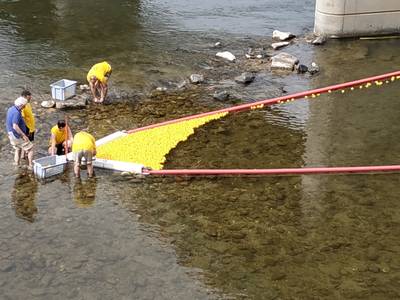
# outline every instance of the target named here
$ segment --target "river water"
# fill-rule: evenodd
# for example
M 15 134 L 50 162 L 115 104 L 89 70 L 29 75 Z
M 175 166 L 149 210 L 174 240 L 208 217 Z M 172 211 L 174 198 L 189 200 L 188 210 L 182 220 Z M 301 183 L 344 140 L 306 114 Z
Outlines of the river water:
M 0 293 L 2 299 L 351 299 L 395 299 L 400 297 L 399 174 L 257 177 L 185 178 L 138 178 L 98 169 L 94 180 L 74 180 L 71 167 L 62 175 L 44 182 L 37 180 L 24 169 L 12 167 L 12 153 L 3 128 L 0 132 Z M 319 48 L 306 44 L 303 37 L 312 32 L 314 1 L 260 0 L 238 1 L 147 1 L 119 0 L 111 1 L 12 0 L 0 2 L 0 118 L 4 119 L 6 110 L 24 86 L 32 90 L 38 126 L 36 141 L 38 158 L 46 150 L 50 127 L 67 114 L 74 132 L 86 127 L 97 139 L 113 132 L 234 104 L 213 101 L 211 95 L 213 90 L 228 89 L 244 102 L 328 85 L 396 70 L 400 62 L 398 55 L 400 40 L 335 40 Z M 171 152 L 167 159 L 166 168 L 266 168 L 398 164 L 400 148 L 398 82 L 381 87 L 323 95 L 316 100 L 292 102 L 257 111 L 240 113 L 206 125 Z M 288 30 L 300 37 L 284 51 L 298 56 L 305 65 L 315 61 L 321 66 L 321 73 L 313 77 L 294 74 L 275 74 L 265 69 L 258 73 L 255 82 L 240 88 L 231 79 L 242 72 L 240 63 L 234 65 L 214 60 L 213 44 L 218 41 L 241 59 L 249 46 L 268 47 L 273 29 Z M 38 105 L 49 93 L 49 84 L 61 78 L 75 79 L 83 83 L 89 66 L 101 60 L 108 60 L 114 69 L 110 85 L 110 104 L 90 105 L 88 109 L 63 111 L 45 110 Z M 214 74 L 203 87 L 190 87 L 184 91 L 148 96 L 155 87 L 182 81 L 195 72 Z

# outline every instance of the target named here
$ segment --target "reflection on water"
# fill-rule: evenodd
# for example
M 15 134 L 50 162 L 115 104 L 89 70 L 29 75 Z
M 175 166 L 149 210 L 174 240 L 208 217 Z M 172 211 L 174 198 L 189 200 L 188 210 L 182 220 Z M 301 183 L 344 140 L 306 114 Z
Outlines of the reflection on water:
M 83 208 L 87 208 L 91 207 L 94 203 L 96 195 L 96 178 L 90 178 L 86 180 L 83 180 L 79 178 L 80 179 L 75 179 L 74 185 L 73 188 L 73 199 L 77 207 Z
M 16 175 L 13 189 L 11 195 L 13 207 L 15 211 L 16 216 L 22 219 L 26 220 L 30 222 L 34 222 L 38 211 L 36 203 L 37 199 L 36 198 L 37 196 L 38 184 L 34 176 L 26 172 L 22 172 Z

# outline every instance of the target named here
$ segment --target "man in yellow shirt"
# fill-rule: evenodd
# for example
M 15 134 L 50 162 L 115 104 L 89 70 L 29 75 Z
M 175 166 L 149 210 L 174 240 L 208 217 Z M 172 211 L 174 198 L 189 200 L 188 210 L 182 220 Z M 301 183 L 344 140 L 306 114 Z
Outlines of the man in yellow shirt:
M 70 149 L 72 145 L 73 139 L 71 130 L 64 120 L 59 120 L 57 124 L 58 125 L 53 126 L 51 130 L 51 134 L 50 145 L 49 150 L 48 150 L 50 155 L 61 155 L 65 154 L 65 148 L 66 146 Z
M 32 110 L 31 104 L 30 104 L 32 96 L 30 91 L 26 90 L 22 91 L 21 96 L 25 98 L 27 101 L 27 103 L 24 108 L 21 112 L 27 128 L 29 132 L 25 132 L 31 142 L 35 141 L 34 140 L 35 126 L 35 119 Z
M 74 137 L 74 141 L 72 146 L 72 150 L 74 158 L 74 172 L 76 177 L 79 178 L 80 176 L 80 169 L 82 162 L 82 158 L 85 158 L 86 163 L 87 167 L 88 177 L 93 177 L 93 168 L 92 159 L 96 154 L 96 146 L 94 137 L 90 134 L 86 132 L 82 131 L 77 133 Z
M 89 83 L 91 91 L 93 96 L 94 102 L 100 103 L 103 102 L 107 95 L 108 87 L 108 80 L 111 75 L 112 71 L 111 65 L 105 61 L 96 64 L 92 66 L 87 75 L 87 80 Z

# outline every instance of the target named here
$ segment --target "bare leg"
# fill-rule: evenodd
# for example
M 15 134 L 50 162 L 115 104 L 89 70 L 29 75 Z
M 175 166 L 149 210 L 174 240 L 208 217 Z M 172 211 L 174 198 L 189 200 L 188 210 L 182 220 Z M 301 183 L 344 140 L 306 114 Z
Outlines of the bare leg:
M 89 164 L 87 164 L 87 168 L 88 176 L 89 178 L 93 177 L 93 164 L 91 163 Z
M 80 177 L 80 167 L 79 162 L 75 162 L 74 165 L 74 169 L 75 177 L 78 178 Z
M 96 97 L 97 84 L 93 84 L 92 82 L 89 82 L 90 86 L 90 88 L 94 101 L 94 102 L 98 102 L 97 95 Z
M 100 101 L 98 102 L 103 102 L 105 99 L 107 95 L 108 89 L 108 88 L 107 84 L 101 84 L 101 92 Z
M 20 165 L 20 161 L 21 155 L 22 150 L 20 149 L 16 149 L 15 152 L 14 157 L 14 161 L 15 165 Z
M 33 150 L 33 146 L 27 153 L 28 161 L 28 165 L 31 169 L 33 166 L 33 155 L 34 151 Z

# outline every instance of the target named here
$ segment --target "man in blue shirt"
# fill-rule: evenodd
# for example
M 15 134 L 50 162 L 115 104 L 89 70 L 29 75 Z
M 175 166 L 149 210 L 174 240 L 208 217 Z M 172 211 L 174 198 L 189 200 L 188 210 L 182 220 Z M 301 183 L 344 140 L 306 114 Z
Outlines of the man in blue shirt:
M 20 97 L 15 100 L 14 105 L 7 110 L 6 124 L 6 128 L 11 144 L 15 150 L 14 160 L 16 165 L 20 165 L 21 156 L 21 152 L 24 151 L 27 153 L 28 161 L 28 169 L 32 169 L 33 155 L 33 143 L 29 139 L 27 135 L 28 131 L 24 120 L 21 112 L 27 103 L 27 101 L 24 97 Z

